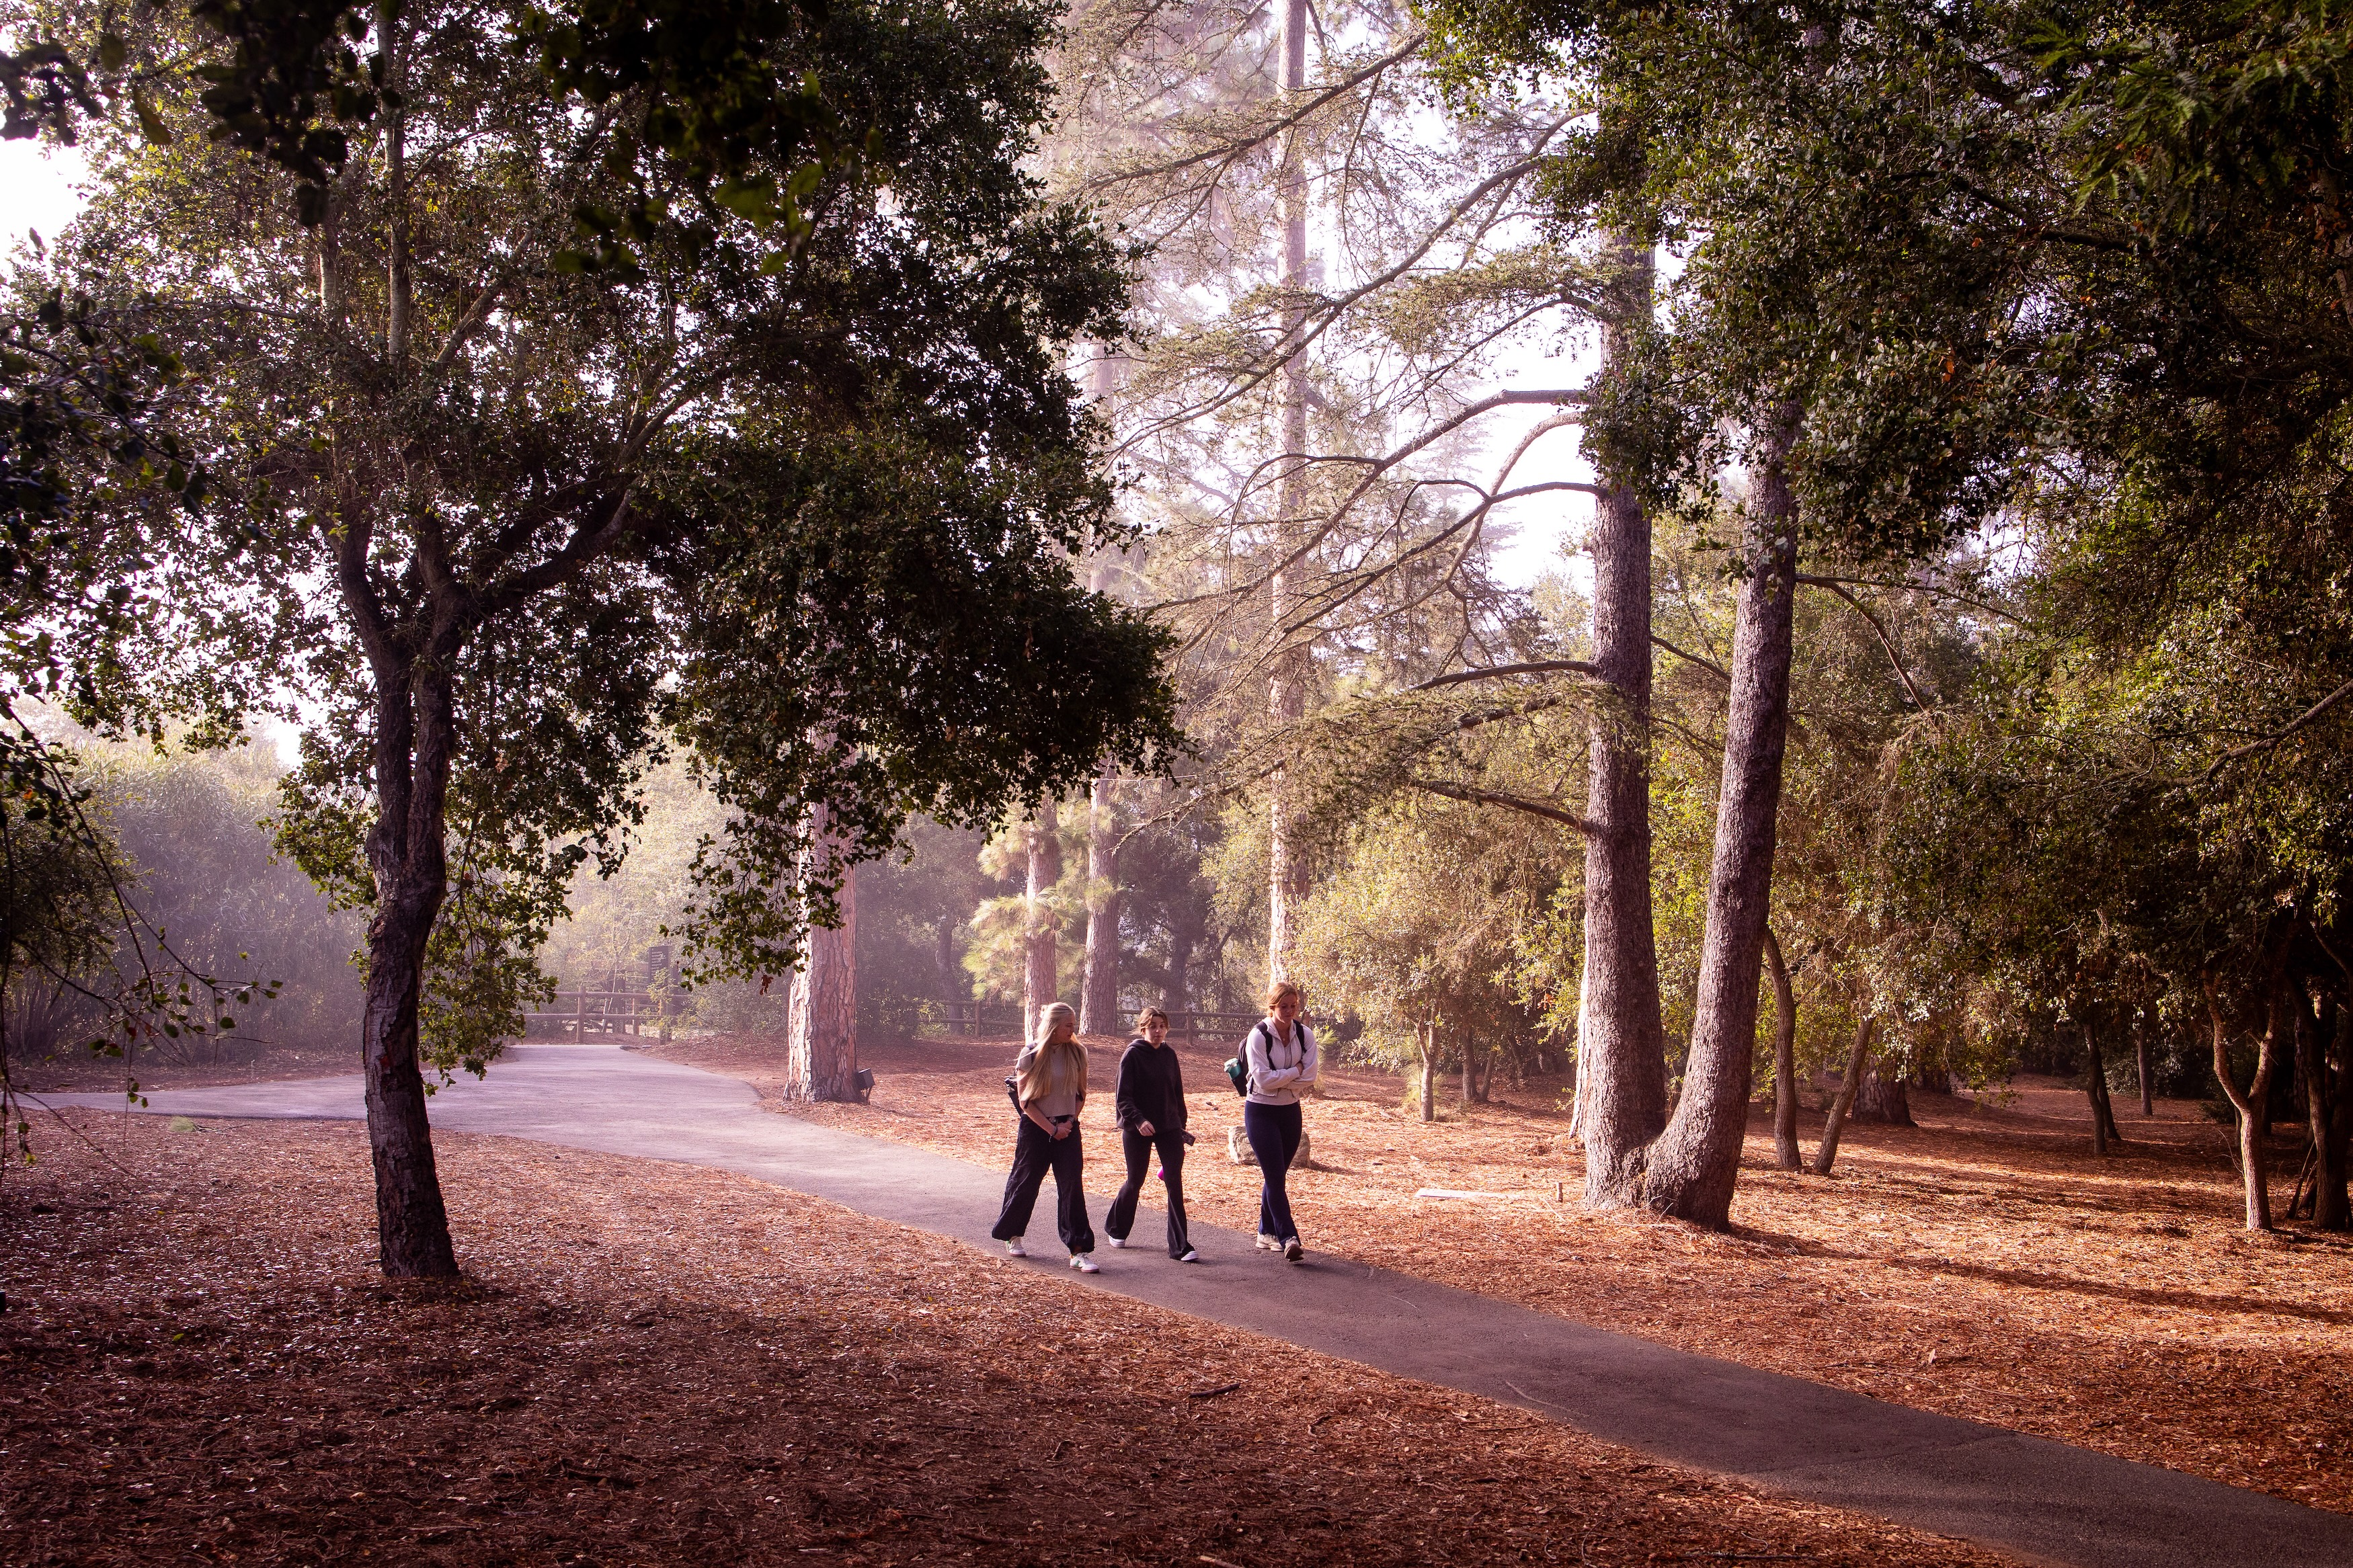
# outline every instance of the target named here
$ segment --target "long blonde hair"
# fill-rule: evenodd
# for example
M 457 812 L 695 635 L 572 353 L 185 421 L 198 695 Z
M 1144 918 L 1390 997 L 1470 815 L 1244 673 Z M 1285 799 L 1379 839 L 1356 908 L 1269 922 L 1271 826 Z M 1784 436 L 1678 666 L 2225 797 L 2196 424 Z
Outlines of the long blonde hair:
M 1076 1038 L 1077 1013 L 1070 1005 L 1057 1002 L 1040 1011 L 1031 1060 L 1018 1083 L 1018 1093 L 1025 1104 L 1045 1096 L 1057 1075 L 1054 1069 L 1058 1059 L 1068 1064 L 1063 1075 L 1082 1100 L 1087 1090 L 1087 1051 Z M 1054 1038 L 1062 1024 L 1071 1026 L 1072 1037 L 1057 1045 Z

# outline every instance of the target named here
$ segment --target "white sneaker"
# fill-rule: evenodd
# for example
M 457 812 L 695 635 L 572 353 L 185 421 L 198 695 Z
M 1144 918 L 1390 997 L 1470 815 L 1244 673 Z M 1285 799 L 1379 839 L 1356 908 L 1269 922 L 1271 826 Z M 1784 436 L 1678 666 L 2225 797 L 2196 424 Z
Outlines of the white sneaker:
M 1099 1267 L 1087 1254 L 1073 1254 L 1071 1258 L 1071 1267 L 1081 1273 L 1089 1274 L 1099 1272 Z
M 1176 1260 L 1181 1263 L 1197 1264 L 1202 1260 L 1197 1249 L 1188 1248 Z
M 1283 1243 L 1282 1249 L 1286 1259 L 1294 1263 L 1303 1260 L 1303 1248 L 1300 1241 L 1293 1237 Z
M 1128 1245 L 1127 1239 L 1121 1237 L 1113 1237 L 1108 1238 L 1109 1246 L 1115 1249 L 1124 1249 Z
M 1256 1247 L 1261 1250 L 1278 1251 L 1283 1250 L 1282 1241 L 1271 1236 L 1261 1234 L 1256 1238 Z
M 1028 1256 L 1021 1237 L 1017 1237 L 1007 1240 L 1005 1244 L 1008 1256 L 1016 1258 L 1024 1258 Z

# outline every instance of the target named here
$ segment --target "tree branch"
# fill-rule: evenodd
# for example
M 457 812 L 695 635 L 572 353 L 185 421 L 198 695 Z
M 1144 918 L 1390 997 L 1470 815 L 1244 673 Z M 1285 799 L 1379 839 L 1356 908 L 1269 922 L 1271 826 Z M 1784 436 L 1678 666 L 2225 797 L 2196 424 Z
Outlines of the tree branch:
M 1885 626 L 1848 589 L 1834 580 L 1799 574 L 1796 580 L 1801 584 L 1824 589 L 1843 601 L 1868 623 L 1883 647 L 1901 682 L 1919 710 L 1940 730 L 1941 724 L 1909 673 Z
M 1688 651 L 1654 632 L 1649 638 L 1652 644 L 1694 666 L 1707 671 L 1729 686 L 1731 681 L 1730 674 L 1720 665 L 1704 657 Z
M 1602 673 L 1597 665 L 1583 660 L 1545 660 L 1464 670 L 1435 678 L 1405 689 L 1413 693 L 1479 679 L 1517 675 L 1556 672 L 1573 672 L 1600 679 Z
M 2348 681 L 2322 699 L 2293 721 L 2268 735 L 2228 752 L 2201 773 L 2197 782 L 2203 784 L 2229 764 L 2275 747 L 2290 735 L 2312 722 L 2348 695 L 2353 695 L 2353 681 Z
M 1588 837 L 1599 837 L 1601 831 L 1598 826 L 1571 813 L 1538 801 L 1502 793 L 1480 790 L 1431 780 L 1409 779 L 1405 781 L 1409 787 L 1465 803 L 1494 805 L 1535 816 L 1567 826 Z

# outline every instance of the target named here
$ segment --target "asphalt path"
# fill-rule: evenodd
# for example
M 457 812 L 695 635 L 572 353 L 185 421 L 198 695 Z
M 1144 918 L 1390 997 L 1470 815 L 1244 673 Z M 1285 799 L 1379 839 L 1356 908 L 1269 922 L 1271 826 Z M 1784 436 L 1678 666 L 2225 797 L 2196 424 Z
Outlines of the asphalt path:
M 1139 1215 L 1134 1249 L 1097 1252 L 1102 1269 L 1084 1284 L 1526 1409 L 1648 1455 L 1743 1479 L 1766 1490 L 1844 1508 L 1979 1543 L 2029 1561 L 2112 1568 L 2345 1568 L 2353 1563 L 2353 1519 L 2158 1468 L 1673 1349 L 1333 1256 L 1289 1266 L 1237 1231 L 1195 1224 L 1203 1266 L 1177 1266 L 1164 1257 L 1156 1215 Z M 988 1249 L 1004 1174 L 908 1146 L 763 1111 L 745 1083 L 604 1045 L 512 1047 L 481 1081 L 465 1078 L 432 1099 L 435 1127 L 724 1169 Z M 196 1118 L 359 1119 L 361 1081 L 356 1076 L 149 1092 L 147 1112 Z M 1030 1266 L 1071 1276 L 1046 1226 Z M 62 1095 L 47 1103 L 121 1106 L 121 1096 Z

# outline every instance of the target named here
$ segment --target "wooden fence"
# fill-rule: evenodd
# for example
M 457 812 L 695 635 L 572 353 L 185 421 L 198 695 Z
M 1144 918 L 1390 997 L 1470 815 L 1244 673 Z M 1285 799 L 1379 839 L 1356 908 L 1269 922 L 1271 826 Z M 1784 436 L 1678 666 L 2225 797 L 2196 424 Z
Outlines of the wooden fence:
M 935 1016 L 943 1031 L 954 1037 L 1018 1038 L 1023 1031 L 1023 1015 L 1020 1004 L 954 999 L 927 1002 L 925 1012 Z M 1208 1011 L 1170 1012 L 1170 1038 L 1187 1046 L 1239 1040 L 1261 1015 L 1257 1013 Z M 1129 1030 L 1141 1004 L 1123 1005 L 1121 1031 Z
M 683 1011 L 686 1000 L 682 993 L 649 990 L 599 989 L 559 990 L 549 1007 L 526 1012 L 525 1038 L 561 1038 L 575 1042 L 638 1037 L 658 1032 L 665 1019 L 676 1019 Z

